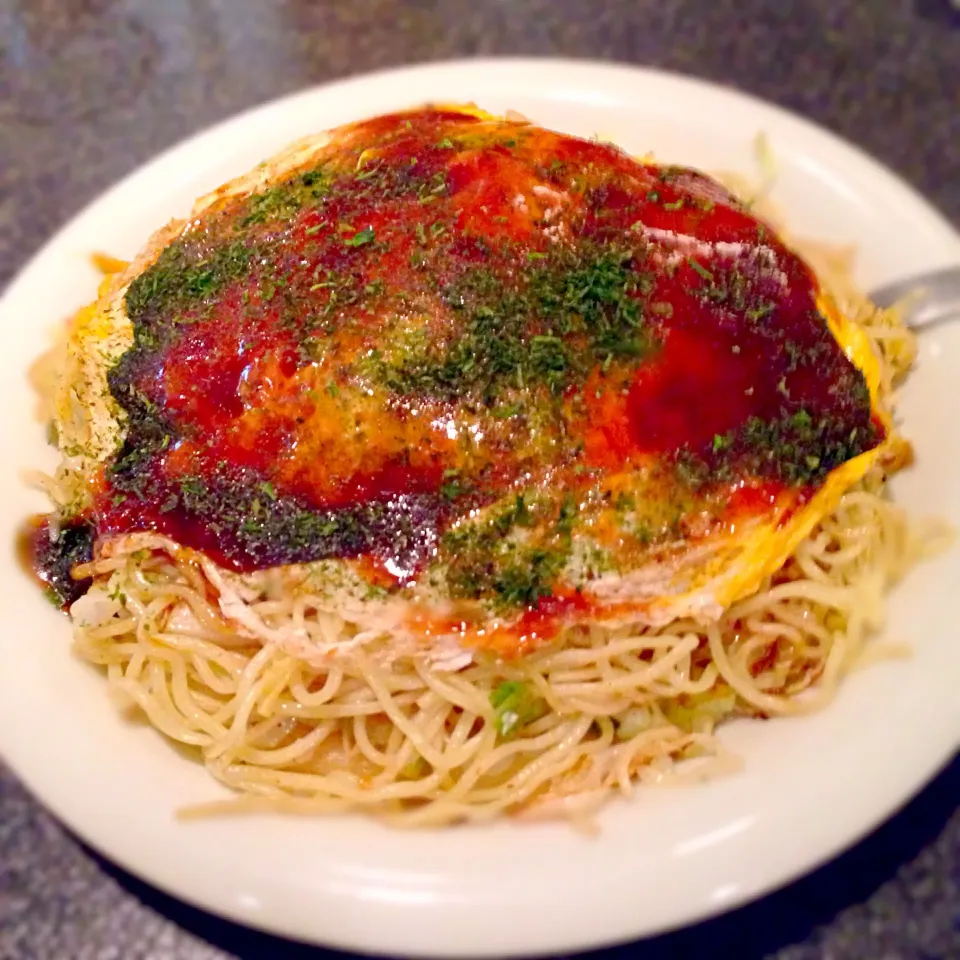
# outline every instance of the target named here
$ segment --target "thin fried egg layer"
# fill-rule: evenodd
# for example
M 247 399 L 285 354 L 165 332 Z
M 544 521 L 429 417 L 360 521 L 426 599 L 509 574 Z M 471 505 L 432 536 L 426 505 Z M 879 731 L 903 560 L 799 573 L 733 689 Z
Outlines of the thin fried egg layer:
M 170 225 L 73 326 L 67 377 L 86 384 L 83 397 L 62 389 L 57 413 L 62 439 L 89 475 L 88 521 L 99 538 L 153 531 L 202 554 L 233 581 L 282 565 L 306 564 L 333 593 L 348 585 L 359 618 L 382 619 L 429 644 L 453 637 L 512 656 L 531 647 L 573 618 L 631 618 L 657 624 L 683 615 L 715 616 L 775 570 L 877 457 L 889 427 L 876 408 L 877 365 L 865 335 L 830 304 L 807 266 L 717 182 L 691 170 L 637 162 L 614 147 L 459 108 L 427 108 L 355 124 L 297 144 L 249 175 L 200 200 L 189 222 Z

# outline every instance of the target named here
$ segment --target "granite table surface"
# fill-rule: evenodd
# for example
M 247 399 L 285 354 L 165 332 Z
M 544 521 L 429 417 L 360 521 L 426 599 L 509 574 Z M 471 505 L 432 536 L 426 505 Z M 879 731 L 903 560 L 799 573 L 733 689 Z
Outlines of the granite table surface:
M 668 68 L 731 84 L 807 115 L 860 144 L 910 181 L 960 226 L 960 14 L 949 0 L 300 0 L 0 0 L 0 286 L 7 282 L 50 233 L 116 179 L 180 139 L 236 111 L 299 88 L 366 70 L 430 59 L 497 54 L 593 57 Z M 960 957 L 960 762 L 955 761 L 898 816 L 839 859 L 758 903 L 690 929 L 621 949 L 630 956 L 800 960 L 929 960 Z M 0 960 L 209 960 L 324 957 L 324 953 L 228 924 L 163 896 L 103 861 L 55 822 L 0 763 Z

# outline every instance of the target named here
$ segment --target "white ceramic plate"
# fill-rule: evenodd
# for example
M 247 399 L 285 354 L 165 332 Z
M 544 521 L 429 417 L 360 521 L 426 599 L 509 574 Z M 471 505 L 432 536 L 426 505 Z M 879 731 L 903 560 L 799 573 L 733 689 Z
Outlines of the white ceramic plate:
M 511 825 L 421 833 L 394 832 L 363 819 L 232 818 L 183 824 L 173 818 L 176 807 L 219 795 L 217 784 L 145 726 L 121 721 L 107 697 L 103 678 L 71 657 L 68 622 L 47 606 L 5 549 L 0 566 L 0 598 L 6 624 L 0 638 L 0 752 L 42 801 L 96 849 L 160 888 L 212 911 L 289 936 L 343 948 L 419 955 L 508 955 L 584 948 L 664 930 L 730 908 L 787 881 L 851 844 L 915 793 L 954 752 L 960 741 L 960 656 L 956 609 L 960 551 L 924 566 L 895 591 L 888 630 L 890 637 L 913 644 L 913 659 L 884 663 L 849 678 L 832 707 L 807 719 L 733 724 L 724 739 L 745 757 L 745 772 L 701 787 L 647 791 L 605 809 L 598 838 L 586 838 L 564 825 Z M 738 93 L 680 77 L 625 67 L 551 61 L 475 61 L 418 67 L 356 79 L 299 94 L 240 116 L 172 149 L 112 189 L 76 218 L 36 257 L 8 291 L 0 308 L 0 376 L 7 390 L 0 412 L 3 434 L 0 540 L 10 545 L 20 519 L 45 505 L 21 485 L 20 469 L 53 462 L 36 423 L 24 373 L 56 325 L 94 294 L 97 278 L 87 259 L 95 248 L 132 256 L 153 228 L 188 209 L 194 197 L 255 164 L 295 137 L 353 119 L 433 99 L 472 100 L 494 111 L 514 108 L 548 126 L 614 140 L 632 151 L 710 169 L 753 169 L 752 139 L 764 130 L 780 163 L 775 194 L 795 230 L 859 247 L 859 279 L 868 286 L 960 261 L 960 239 L 945 221 L 903 183 L 848 144 L 802 120 Z M 918 512 L 935 511 L 960 525 L 960 435 L 956 384 L 960 378 L 960 326 L 923 334 L 921 359 L 902 410 L 919 462 L 897 485 L 898 497 Z

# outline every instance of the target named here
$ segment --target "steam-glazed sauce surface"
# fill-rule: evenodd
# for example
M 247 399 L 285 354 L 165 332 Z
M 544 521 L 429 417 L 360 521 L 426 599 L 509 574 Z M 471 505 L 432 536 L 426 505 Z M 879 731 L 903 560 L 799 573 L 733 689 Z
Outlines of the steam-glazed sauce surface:
M 446 599 L 532 614 L 579 603 L 580 589 L 595 576 L 629 572 L 652 555 L 808 499 L 832 470 L 884 439 L 863 377 L 842 352 L 818 307 L 816 282 L 805 264 L 715 182 L 689 170 L 635 162 L 615 147 L 518 124 L 429 109 L 375 119 L 346 129 L 309 165 L 253 196 L 224 201 L 194 222 L 127 289 L 126 306 L 135 342 L 109 374 L 110 391 L 127 415 L 127 438 L 102 475 L 93 518 L 98 534 L 155 529 L 237 571 L 329 558 L 349 558 L 376 589 L 390 592 L 429 582 Z

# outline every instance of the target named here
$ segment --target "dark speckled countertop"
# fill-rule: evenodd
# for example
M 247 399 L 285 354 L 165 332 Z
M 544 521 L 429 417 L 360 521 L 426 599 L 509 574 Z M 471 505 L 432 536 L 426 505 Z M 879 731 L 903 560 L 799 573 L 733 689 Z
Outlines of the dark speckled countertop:
M 250 105 L 330 78 L 411 61 L 489 54 L 584 56 L 672 68 L 737 86 L 806 114 L 862 145 L 912 182 L 960 226 L 960 16 L 949 0 L 350 0 L 0 0 L 0 284 L 4 284 L 53 230 L 116 179 L 175 141 Z M 960 957 L 960 762 L 956 762 L 901 814 L 839 860 L 767 899 L 712 922 L 629 949 L 629 956 L 799 960 L 937 960 Z M 99 859 L 47 815 L 0 764 L 0 960 L 211 960 L 325 956 L 218 920 L 169 900 Z

